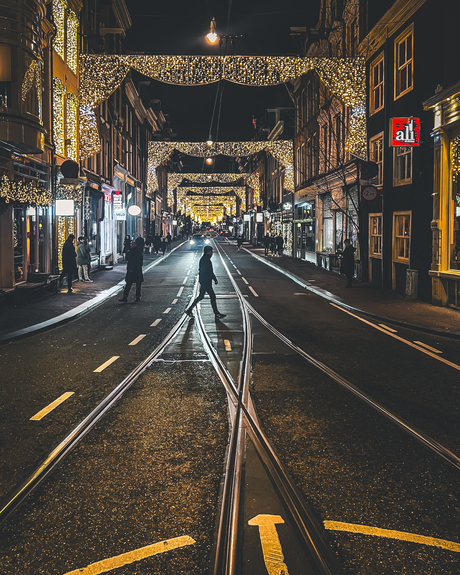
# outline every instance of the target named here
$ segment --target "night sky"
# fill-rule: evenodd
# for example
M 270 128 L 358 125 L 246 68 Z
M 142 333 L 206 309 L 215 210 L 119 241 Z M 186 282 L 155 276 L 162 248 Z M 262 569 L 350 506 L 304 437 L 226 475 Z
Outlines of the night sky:
M 133 23 L 132 28 L 128 32 L 125 46 L 127 51 L 148 54 L 200 55 L 219 54 L 219 45 L 209 45 L 205 39 L 212 16 L 217 20 L 217 33 L 238 36 L 234 47 L 228 46 L 227 54 L 250 55 L 299 55 L 299 47 L 295 45 L 290 35 L 290 26 L 314 27 L 318 21 L 320 0 L 286 0 L 279 2 L 271 0 L 230 0 L 230 17 L 227 24 L 229 1 L 219 2 L 207 0 L 159 2 L 148 3 L 144 0 L 128 0 L 127 4 Z M 161 100 L 163 112 L 169 115 L 172 129 L 177 135 L 176 139 L 182 141 L 207 141 L 218 84 L 188 87 L 167 85 L 152 80 L 150 86 L 141 86 L 141 97 Z M 260 122 L 266 108 L 278 106 L 292 106 L 292 102 L 284 85 L 270 88 L 246 87 L 225 82 L 222 98 L 222 108 L 218 136 L 218 141 L 239 141 L 252 140 L 254 136 L 253 116 Z M 216 134 L 216 120 L 213 126 L 213 139 Z

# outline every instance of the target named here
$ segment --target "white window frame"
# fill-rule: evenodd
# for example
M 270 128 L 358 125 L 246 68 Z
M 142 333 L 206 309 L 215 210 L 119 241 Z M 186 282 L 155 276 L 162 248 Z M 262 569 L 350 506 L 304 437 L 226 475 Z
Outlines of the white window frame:
M 376 259 L 382 259 L 383 241 L 383 213 L 370 213 L 369 216 L 369 257 Z M 378 248 L 375 252 L 373 238 L 380 238 L 377 240 Z M 374 221 L 378 222 L 377 225 L 377 233 L 375 233 L 375 226 Z
M 384 107 L 384 82 L 385 78 L 384 61 L 384 52 L 371 64 L 370 71 L 370 113 L 371 115 L 383 109 Z M 381 66 L 381 76 L 377 85 L 374 84 L 374 69 Z M 380 104 L 377 108 L 375 105 L 375 93 L 377 89 L 380 95 Z
M 412 183 L 413 165 L 413 148 L 409 146 L 394 146 L 393 149 L 393 185 L 395 186 L 406 185 Z M 399 163 L 403 157 L 405 162 L 410 162 L 410 176 L 403 179 L 399 178 Z M 407 172 L 407 166 L 405 170 Z
M 404 211 L 400 212 L 393 212 L 393 262 L 402 263 L 409 265 L 410 263 L 411 235 L 411 211 Z M 405 255 L 399 255 L 399 244 L 404 241 L 404 247 L 403 251 Z M 408 234 L 404 233 L 406 228 L 403 221 L 408 220 Z M 401 227 L 399 224 L 400 219 L 403 224 L 404 230 L 401 234 Z
M 379 187 L 383 187 L 383 177 L 384 155 L 384 132 L 381 132 L 369 139 L 369 159 L 377 164 L 378 168 L 378 172 L 376 177 L 371 180 L 372 184 Z M 376 158 L 374 144 L 380 141 L 380 145 L 378 148 L 377 156 Z
M 412 90 L 413 90 L 414 68 L 414 26 L 413 24 L 408 28 L 394 41 L 394 99 L 396 100 Z M 404 43 L 410 36 L 411 38 L 410 42 L 411 48 L 411 59 L 405 60 L 402 65 L 400 64 L 399 51 L 400 45 Z M 408 85 L 404 90 L 400 90 L 400 81 L 399 83 L 400 73 L 403 69 L 407 74 Z

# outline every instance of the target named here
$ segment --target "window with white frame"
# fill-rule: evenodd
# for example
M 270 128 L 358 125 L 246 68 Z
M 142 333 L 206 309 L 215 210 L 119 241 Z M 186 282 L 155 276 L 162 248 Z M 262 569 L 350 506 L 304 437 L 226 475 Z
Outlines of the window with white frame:
M 399 146 L 393 148 L 394 152 L 394 160 L 393 181 L 394 185 L 404 185 L 412 182 L 412 148 L 408 146 Z
M 372 181 L 373 184 L 379 186 L 383 185 L 383 146 L 384 136 L 383 132 L 375 136 L 370 139 L 369 148 L 369 159 L 377 164 L 378 170 L 376 177 Z
M 372 114 L 384 108 L 384 59 L 383 54 L 375 63 L 371 64 L 370 77 L 370 111 Z
M 399 212 L 394 213 L 393 228 L 393 260 L 399 262 L 409 264 L 410 256 L 411 219 L 411 212 Z
M 382 214 L 380 213 L 378 214 L 369 214 L 369 251 L 370 257 L 377 258 L 382 258 Z
M 395 44 L 395 99 L 403 95 L 412 89 L 413 85 L 413 28 L 412 26 L 396 39 Z

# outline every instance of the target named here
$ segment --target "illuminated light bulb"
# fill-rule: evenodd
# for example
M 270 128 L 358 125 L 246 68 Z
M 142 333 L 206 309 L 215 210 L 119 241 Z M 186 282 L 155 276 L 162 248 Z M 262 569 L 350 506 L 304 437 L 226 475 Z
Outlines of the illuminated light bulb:
M 212 18 L 210 25 L 210 30 L 206 37 L 210 43 L 215 43 L 218 38 L 218 36 L 216 32 L 216 23 L 215 18 Z
M 206 143 L 208 147 L 212 147 L 213 143 L 213 142 L 212 140 L 208 140 Z
M 211 165 L 213 163 L 213 159 L 211 157 L 207 157 L 209 158 L 206 158 L 206 164 Z

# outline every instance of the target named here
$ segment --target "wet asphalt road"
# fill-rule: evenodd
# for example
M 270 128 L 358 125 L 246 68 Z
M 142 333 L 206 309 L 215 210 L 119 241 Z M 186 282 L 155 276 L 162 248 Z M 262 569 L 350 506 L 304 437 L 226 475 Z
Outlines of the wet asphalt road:
M 185 324 L 180 336 L 159 361 L 152 364 L 126 394 L 2 530 L 2 572 L 13 575 L 31 574 L 63 575 L 90 564 L 167 539 L 189 535 L 195 543 L 120 567 L 113 573 L 205 573 L 211 557 L 219 495 L 229 431 L 226 395 L 203 350 L 191 321 Z M 292 351 L 254 319 L 254 355 L 251 393 L 264 430 L 318 519 L 401 531 L 457 542 L 459 530 L 460 490 L 457 486 L 460 471 L 447 464 Z M 48 332 L 0 348 L 2 371 L 0 437 L 3 448 L 0 463 L 1 496 L 8 494 L 94 406 L 158 345 L 179 319 L 192 296 L 199 254 L 182 247 L 145 276 L 141 303 L 119 304 L 117 295 L 78 320 Z M 232 246 L 220 244 L 232 259 L 226 263 L 247 300 L 269 322 L 303 349 L 397 414 L 458 454 L 458 370 L 405 342 L 421 341 L 439 351 L 448 362 L 459 362 L 458 343 L 399 329 L 393 336 L 344 313 Z M 326 529 L 325 533 L 346 573 L 459 573 L 460 554 L 436 546 Z M 217 300 L 226 317 L 216 328 L 206 300 L 202 308 L 212 341 L 237 375 L 241 338 L 235 298 Z M 234 295 L 217 253 L 212 260 L 220 282 L 215 291 L 220 295 Z M 40 421 L 29 421 L 33 415 L 65 392 L 75 393 Z M 259 551 L 259 561 L 250 573 L 267 572 Z M 93 371 L 114 357 L 118 358 L 98 374 Z M 302 573 L 298 565 L 288 573 Z M 228 341 L 233 353 L 225 351 Z

